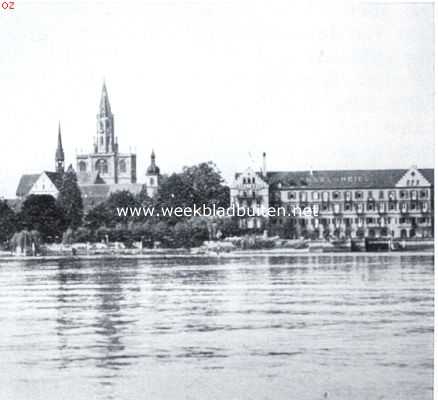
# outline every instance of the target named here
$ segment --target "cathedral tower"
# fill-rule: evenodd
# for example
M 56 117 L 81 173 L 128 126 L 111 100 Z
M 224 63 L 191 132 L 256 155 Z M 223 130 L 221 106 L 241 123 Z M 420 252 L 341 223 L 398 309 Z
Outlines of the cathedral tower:
M 105 82 L 103 84 L 99 109 L 99 113 L 97 115 L 97 134 L 95 148 L 95 153 L 115 153 L 118 151 L 117 146 L 115 139 L 114 132 L 114 117 L 111 110 L 108 94 Z
M 94 140 L 93 152 L 86 154 L 78 154 L 76 158 L 77 162 L 78 178 L 79 185 L 84 185 L 105 184 L 114 185 L 121 184 L 128 185 L 136 183 L 136 154 L 132 153 L 121 153 L 114 132 L 114 116 L 111 109 L 107 88 L 104 82 L 102 87 L 100 101 L 97 116 L 97 131 Z
M 56 151 L 55 156 L 55 171 L 58 173 L 63 174 L 64 172 L 64 163 L 65 159 L 64 154 L 62 143 L 60 122 L 59 121 L 58 130 L 58 142 Z

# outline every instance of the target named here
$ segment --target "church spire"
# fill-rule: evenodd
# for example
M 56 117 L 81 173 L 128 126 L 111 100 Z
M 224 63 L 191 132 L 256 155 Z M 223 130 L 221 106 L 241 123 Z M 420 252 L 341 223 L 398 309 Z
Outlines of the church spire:
M 57 147 L 55 155 L 55 166 L 56 172 L 60 173 L 64 173 L 64 162 L 65 160 L 63 146 L 62 147 L 61 128 L 60 123 L 59 121 L 58 128 L 58 140 Z
M 111 110 L 108 93 L 105 81 L 103 83 L 101 95 L 100 106 L 100 114 L 103 115 L 107 115 L 107 116 L 111 115 Z
M 105 82 L 103 82 L 100 103 L 99 108 L 99 112 L 97 115 L 97 135 L 96 139 L 97 145 L 95 151 L 97 153 L 115 153 L 118 151 L 117 146 L 115 142 L 114 131 L 114 117 L 111 110 L 108 93 Z

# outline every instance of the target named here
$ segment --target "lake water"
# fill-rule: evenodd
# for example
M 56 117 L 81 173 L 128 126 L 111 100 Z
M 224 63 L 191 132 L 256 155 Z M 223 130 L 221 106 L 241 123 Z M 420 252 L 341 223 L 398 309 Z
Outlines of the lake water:
M 116 260 L 23 262 L 13 261 L 0 262 L 0 400 L 38 400 L 83 399 L 91 400 L 184 399 L 271 399 L 360 399 L 432 399 L 433 373 L 433 257 L 425 255 L 311 255 L 287 257 L 247 257 L 223 259 Z

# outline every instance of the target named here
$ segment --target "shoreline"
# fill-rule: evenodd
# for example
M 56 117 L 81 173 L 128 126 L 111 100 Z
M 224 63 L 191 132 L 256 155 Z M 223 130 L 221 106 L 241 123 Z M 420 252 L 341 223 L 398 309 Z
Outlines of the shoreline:
M 146 259 L 173 259 L 177 258 L 188 259 L 209 259 L 213 258 L 218 259 L 246 258 L 253 257 L 265 257 L 306 256 L 310 257 L 321 256 L 377 256 L 389 256 L 394 257 L 411 256 L 415 255 L 420 256 L 434 256 L 434 251 L 408 251 L 364 252 L 341 252 L 337 251 L 331 252 L 318 252 L 300 251 L 295 249 L 281 250 L 247 250 L 224 253 L 216 253 L 194 254 L 190 253 L 160 254 L 104 254 L 82 255 L 63 255 L 25 256 L 13 256 L 15 255 L 0 256 L 0 261 L 27 261 L 76 260 L 123 259 Z

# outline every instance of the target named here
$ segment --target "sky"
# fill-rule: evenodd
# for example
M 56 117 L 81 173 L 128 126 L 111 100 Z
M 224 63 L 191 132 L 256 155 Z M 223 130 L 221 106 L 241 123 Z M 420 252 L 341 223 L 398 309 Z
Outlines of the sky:
M 143 182 L 151 150 L 155 150 L 157 163 L 164 173 L 179 172 L 183 166 L 213 160 L 228 182 L 234 173 L 250 166 L 260 169 L 262 152 L 267 152 L 267 170 L 350 169 L 432 167 L 434 160 L 434 54 L 433 3 L 333 3 L 329 5 L 322 2 L 190 0 L 184 1 L 49 1 L 15 0 L 15 10 L 0 10 L 0 197 L 13 198 L 21 174 L 53 170 L 59 120 L 61 124 L 66 163 L 75 165 L 75 153 L 92 151 L 101 86 L 106 81 L 115 121 L 115 132 L 122 152 L 136 151 L 138 181 Z

